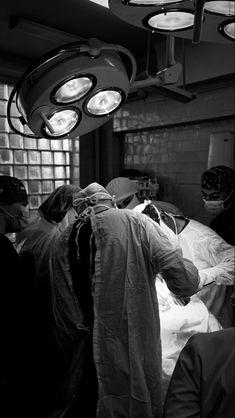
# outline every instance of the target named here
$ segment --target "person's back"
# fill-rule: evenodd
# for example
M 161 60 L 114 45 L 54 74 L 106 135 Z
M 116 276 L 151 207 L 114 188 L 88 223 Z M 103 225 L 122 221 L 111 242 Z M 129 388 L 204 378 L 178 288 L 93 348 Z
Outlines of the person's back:
M 31 394 L 32 411 L 32 415 L 36 417 L 44 416 L 54 408 L 54 405 L 59 403 L 60 392 L 59 385 L 60 375 L 62 368 L 62 358 L 60 354 L 60 350 L 54 336 L 52 328 L 52 309 L 51 292 L 49 278 L 49 265 L 51 252 L 55 242 L 61 232 L 59 227 L 60 223 L 72 208 L 74 194 L 81 189 L 73 185 L 67 184 L 56 188 L 41 205 L 38 210 L 38 214 L 17 237 L 17 250 L 22 261 L 30 273 L 30 281 L 28 285 L 30 291 L 32 324 L 30 332 L 31 342 L 29 357 L 31 379 L 33 390 Z
M 192 336 L 183 349 L 177 362 L 170 384 L 165 402 L 164 413 L 164 418 L 189 418 L 193 417 L 210 418 L 234 418 L 235 402 L 234 394 L 235 390 L 235 327 L 222 330 L 206 334 L 199 334 Z
M 54 295 L 54 309 L 59 335 L 66 346 L 79 338 L 79 333 L 92 330 L 93 357 L 98 378 L 99 394 L 96 416 L 101 417 L 112 414 L 113 418 L 122 413 L 134 418 L 161 417 L 161 352 L 158 305 L 155 287 L 155 276 L 160 269 L 170 289 L 177 294 L 187 296 L 197 291 L 198 274 L 191 262 L 183 261 L 179 249 L 172 246 L 159 227 L 151 220 L 142 215 L 129 210 L 119 210 L 113 206 L 112 198 L 103 187 L 94 183 L 78 194 L 78 220 L 62 234 L 56 245 L 52 260 L 52 287 Z M 94 321 L 79 301 L 79 296 L 83 301 L 84 283 L 90 284 L 92 299 L 89 303 L 94 316 Z M 90 226 L 82 239 L 82 232 L 89 221 Z M 71 256 L 71 245 L 75 247 Z M 71 238 L 76 241 L 75 245 L 71 243 Z M 78 288 L 78 298 L 74 297 Z M 75 258 L 80 265 L 76 267 Z

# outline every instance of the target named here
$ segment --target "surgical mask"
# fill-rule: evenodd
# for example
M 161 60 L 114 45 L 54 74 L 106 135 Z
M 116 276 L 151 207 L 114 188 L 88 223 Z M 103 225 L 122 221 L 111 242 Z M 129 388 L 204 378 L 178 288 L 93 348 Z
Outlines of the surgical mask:
M 229 207 L 233 200 L 234 194 L 234 189 L 227 197 L 226 199 L 222 200 L 209 200 L 203 199 L 203 200 L 205 207 L 209 212 L 214 213 L 219 213 L 225 209 Z
M 204 204 L 206 209 L 210 212 L 215 213 L 215 212 L 218 213 L 224 210 L 224 201 L 222 200 L 213 200 L 215 201 L 203 199 Z

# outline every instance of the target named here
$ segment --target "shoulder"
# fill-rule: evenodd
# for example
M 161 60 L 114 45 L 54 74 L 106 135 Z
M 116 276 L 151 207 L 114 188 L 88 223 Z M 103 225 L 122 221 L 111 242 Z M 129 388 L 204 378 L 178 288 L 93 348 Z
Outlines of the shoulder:
M 190 221 L 183 231 L 182 230 L 182 235 L 191 233 L 194 239 L 198 240 L 194 242 L 196 246 L 201 240 L 206 241 L 211 243 L 212 247 L 214 247 L 216 242 L 217 247 L 219 244 L 220 246 L 224 244 L 228 245 L 220 235 L 210 226 L 210 227 L 190 218 Z
M 204 349 L 212 349 L 212 353 L 216 346 L 219 351 L 221 347 L 226 348 L 227 345 L 228 349 L 229 349 L 234 345 L 235 333 L 235 327 L 230 327 L 232 328 L 228 328 L 208 333 L 199 333 L 192 336 L 190 338 L 187 343 L 185 347 L 190 347 L 195 351 L 204 351 Z
M 214 236 L 218 235 L 217 234 L 213 229 L 208 226 L 193 219 L 190 219 L 189 223 L 188 224 L 185 228 L 184 231 L 188 231 L 190 230 L 197 234 L 198 237 L 202 236 L 204 238 L 208 236 L 210 237 Z
M 128 231 L 132 233 L 141 235 L 146 236 L 152 233 L 154 234 L 159 233 L 161 236 L 163 233 L 159 225 L 154 221 L 146 215 L 138 212 L 132 209 L 120 209 L 113 208 L 97 214 L 93 217 L 91 216 L 92 225 L 94 225 L 93 221 L 95 218 L 95 223 L 101 227 L 112 232 L 116 231 L 121 233 L 121 231 L 126 234 Z
M 180 209 L 173 204 L 169 202 L 163 201 L 154 201 L 153 203 L 158 209 L 171 214 L 174 215 L 183 215 Z

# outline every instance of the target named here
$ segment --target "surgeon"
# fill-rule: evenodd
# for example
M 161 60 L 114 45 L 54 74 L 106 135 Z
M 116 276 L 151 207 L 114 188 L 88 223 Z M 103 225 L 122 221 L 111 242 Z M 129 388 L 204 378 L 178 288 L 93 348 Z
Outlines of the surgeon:
M 27 357 L 28 337 L 27 335 L 29 319 L 26 305 L 27 281 L 26 279 L 27 271 L 23 269 L 20 259 L 12 243 L 9 238 L 12 234 L 20 231 L 26 226 L 29 219 L 28 202 L 28 198 L 26 189 L 22 181 L 15 177 L 2 175 L 0 178 L 0 235 L 1 289 L 1 383 L 2 404 L 1 402 L 2 414 L 6 417 L 24 416 L 26 418 L 31 418 L 27 408 L 28 400 L 26 395 L 28 387 L 26 364 Z
M 235 402 L 234 394 L 235 390 L 235 380 L 234 376 L 235 364 L 235 327 L 225 329 L 210 333 L 199 333 L 191 337 L 181 352 L 172 376 L 164 407 L 163 418 L 190 418 L 194 417 L 213 418 L 217 417 L 226 418 L 234 418 Z
M 64 184 L 55 189 L 44 201 L 38 209 L 36 217 L 19 233 L 16 247 L 22 261 L 30 274 L 30 279 L 28 285 L 28 291 L 31 322 L 31 326 L 28 331 L 30 337 L 29 364 L 30 379 L 31 384 L 28 392 L 30 409 L 32 417 L 46 417 L 58 402 L 60 395 L 60 383 L 63 366 L 58 345 L 55 340 L 52 328 L 52 307 L 49 274 L 50 257 L 53 246 L 57 238 L 62 232 L 61 227 L 65 228 L 67 223 L 72 222 L 76 216 L 76 212 L 73 206 L 73 197 L 81 188 L 71 184 Z
M 138 197 L 137 182 L 125 177 L 116 177 L 109 182 L 106 186 L 106 190 L 110 193 L 111 196 L 114 196 L 115 201 L 119 209 L 132 209 L 136 206 L 141 203 L 140 199 Z M 158 204 L 161 209 L 175 214 L 182 214 L 180 210 L 176 206 L 171 203 L 162 201 L 158 201 Z
M 183 259 L 179 247 L 172 245 L 157 223 L 149 218 L 131 210 L 118 210 L 112 197 L 105 188 L 96 183 L 92 183 L 75 196 L 74 202 L 79 218 L 60 235 L 53 250 L 51 266 L 51 284 L 53 296 L 53 306 L 56 326 L 55 331 L 61 346 L 73 353 L 67 379 L 67 392 L 64 407 L 70 410 L 69 417 L 77 417 L 82 408 L 89 416 L 99 418 L 108 417 L 117 418 L 121 416 L 131 418 L 160 418 L 162 413 L 161 384 L 161 348 L 158 304 L 155 286 L 155 275 L 161 272 L 169 289 L 178 297 L 187 297 L 197 292 L 199 280 L 197 269 L 189 260 Z
M 170 292 L 165 283 L 158 275 L 156 282 L 156 287 L 159 303 L 162 349 L 163 369 L 162 373 L 163 383 L 163 396 L 165 394 L 178 357 L 189 337 L 199 332 L 211 332 L 232 326 L 234 322 L 230 295 L 234 281 L 235 261 L 235 249 L 226 242 L 210 228 L 194 220 L 161 212 L 157 208 L 157 203 L 147 202 L 138 206 L 134 210 L 141 212 L 158 222 L 163 231 L 173 243 L 180 245 L 184 256 L 191 260 L 198 268 L 200 277 L 200 291 L 187 300 L 178 299 Z
M 205 207 L 206 210 L 214 216 L 209 226 L 226 241 L 233 246 L 235 245 L 235 170 L 229 167 L 223 166 L 215 166 L 205 171 L 201 177 L 201 192 Z
M 235 248 L 220 237 L 215 231 L 195 220 L 180 216 L 174 215 L 158 210 L 157 206 L 158 202 L 147 202 L 136 207 L 135 210 L 140 211 L 147 214 L 153 218 L 153 216 L 148 207 L 152 207 L 152 211 L 160 218 L 160 225 L 171 240 L 178 243 L 182 249 L 184 257 L 190 259 L 197 267 L 199 271 L 200 281 L 200 291 L 196 294 L 205 304 L 211 313 L 212 312 L 223 327 L 227 327 L 234 326 L 234 318 L 232 310 L 231 298 L 235 277 Z M 172 231 L 176 234 L 172 237 Z

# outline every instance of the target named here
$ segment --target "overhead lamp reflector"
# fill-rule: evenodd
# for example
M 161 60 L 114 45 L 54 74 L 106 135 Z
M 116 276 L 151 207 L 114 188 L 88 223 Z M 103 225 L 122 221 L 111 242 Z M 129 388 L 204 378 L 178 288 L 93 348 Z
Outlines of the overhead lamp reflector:
M 206 1 L 205 4 L 204 9 L 208 12 L 226 16 L 234 16 L 235 14 L 235 4 L 234 0 L 233 1 L 213 0 L 211 1 Z
M 57 87 L 55 92 L 53 95 L 54 99 L 57 103 L 61 103 L 63 104 L 68 103 L 72 103 L 80 99 L 86 95 L 92 89 L 94 82 L 91 77 L 85 76 L 80 76 L 78 77 L 74 77 L 68 81 L 63 82 L 59 87 Z
M 225 21 L 227 22 L 223 22 L 223 24 L 219 26 L 219 31 L 221 34 L 223 36 L 231 40 L 235 40 L 235 21 Z
M 130 0 L 126 2 L 128 3 L 126 4 L 131 5 L 137 5 L 152 6 L 156 5 L 157 6 L 162 5 L 166 5 L 174 3 L 178 3 L 186 0 Z
M 74 110 L 70 109 L 66 109 L 64 110 L 60 110 L 55 112 L 47 118 L 49 123 L 48 122 L 48 126 L 44 125 L 43 129 L 47 135 L 48 136 L 57 138 L 68 134 L 72 132 L 78 123 L 79 121 L 79 117 L 78 113 Z M 44 121 L 45 123 L 45 118 Z
M 173 0 L 109 0 L 109 8 L 112 13 L 120 19 L 127 23 L 142 29 L 145 29 L 151 32 L 158 32 L 165 35 L 172 35 L 179 38 L 191 39 L 193 43 L 198 43 L 201 41 L 217 43 L 230 44 L 229 37 L 221 36 L 218 31 L 218 26 L 222 24 L 224 15 L 229 16 L 234 16 L 235 0 L 226 1 L 220 0 L 181 0 L 177 1 Z
M 73 136 L 83 135 L 97 128 L 106 122 L 110 114 L 117 110 L 128 96 L 130 86 L 136 78 L 136 62 L 132 53 L 123 46 L 103 43 L 96 39 L 92 39 L 66 45 L 52 51 L 41 59 L 23 75 L 12 91 L 7 105 L 7 117 L 10 128 L 17 134 L 29 137 L 63 138 Z M 21 115 L 20 119 L 23 124 L 27 124 L 34 135 L 22 133 L 12 124 L 10 108 L 15 98 L 18 110 Z M 129 60 L 122 60 L 123 56 Z
M 124 96 L 123 92 L 115 90 L 107 89 L 94 94 L 88 101 L 86 105 L 86 110 L 89 114 L 97 116 L 102 116 L 111 114 L 111 113 L 119 108 L 123 101 L 124 97 Z
M 187 29 L 193 27 L 194 21 L 194 13 L 187 11 L 180 11 L 170 11 L 160 12 L 154 13 L 146 17 L 143 21 L 143 23 L 146 27 L 160 31 L 175 31 Z

